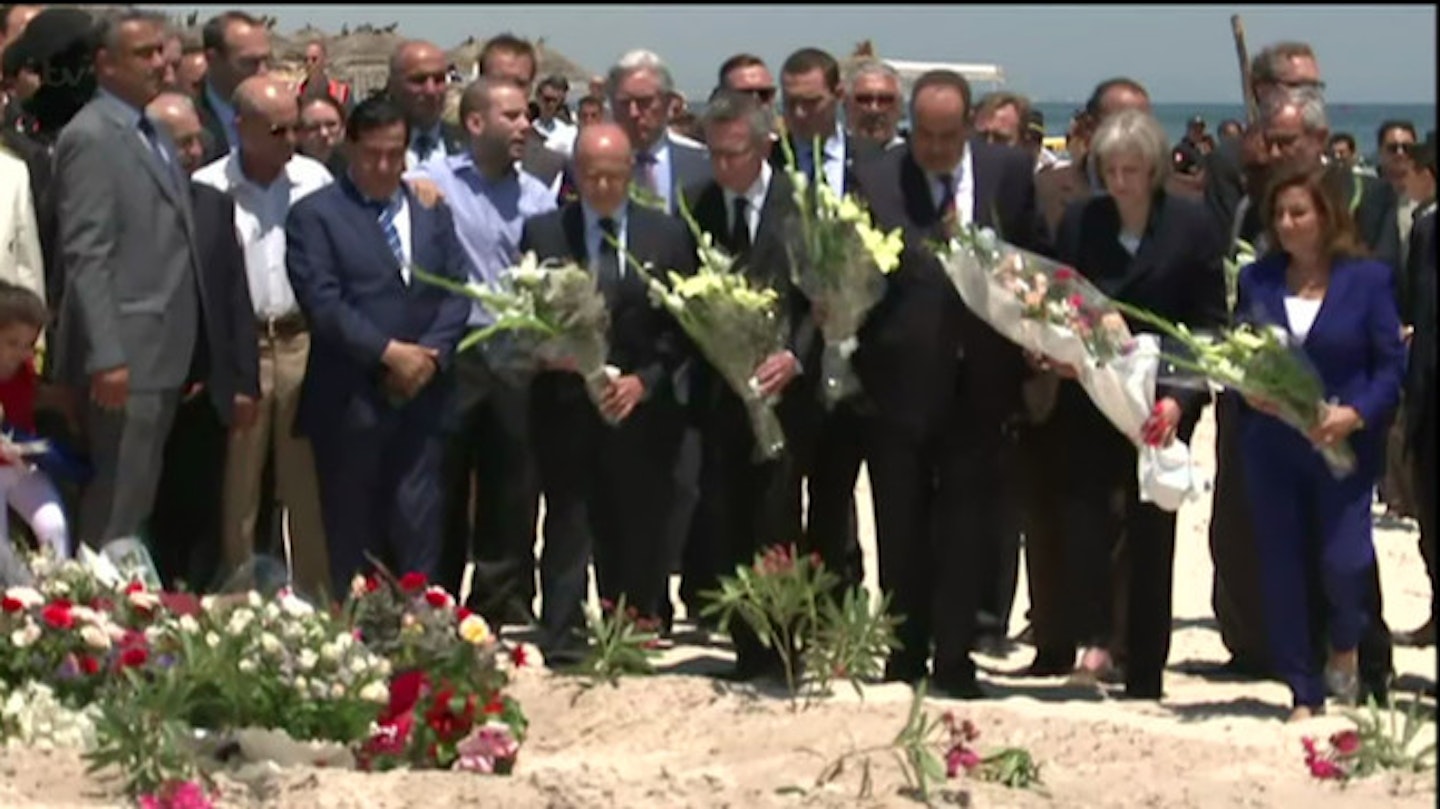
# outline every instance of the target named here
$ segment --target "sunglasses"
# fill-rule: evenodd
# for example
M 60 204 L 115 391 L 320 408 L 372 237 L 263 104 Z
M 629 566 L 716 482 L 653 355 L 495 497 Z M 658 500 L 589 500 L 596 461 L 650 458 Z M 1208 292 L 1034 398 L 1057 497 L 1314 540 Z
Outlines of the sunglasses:
M 777 88 L 773 87 L 758 87 L 738 90 L 740 92 L 752 95 L 757 101 L 763 104 L 767 104 L 773 101 L 777 92 Z
M 897 95 L 885 93 L 861 93 L 852 96 L 856 103 L 863 106 L 889 106 L 894 104 L 898 99 Z
M 1389 154 L 1407 154 L 1413 149 L 1415 144 L 1407 142 L 1391 142 L 1383 145 L 1383 151 Z
M 290 134 L 296 134 L 303 131 L 302 125 L 298 123 L 292 123 L 290 124 L 277 124 L 270 126 L 268 132 L 271 137 L 279 137 Z

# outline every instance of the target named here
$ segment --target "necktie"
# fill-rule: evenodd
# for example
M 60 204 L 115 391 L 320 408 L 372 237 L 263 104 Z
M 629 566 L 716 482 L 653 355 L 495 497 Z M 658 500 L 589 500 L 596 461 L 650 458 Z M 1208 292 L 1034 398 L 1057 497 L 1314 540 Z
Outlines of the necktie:
M 600 241 L 596 272 L 600 289 L 608 301 L 620 283 L 620 259 L 615 243 L 618 238 L 617 222 L 607 216 L 598 222 L 603 236 Z
M 800 144 L 796 154 L 798 167 L 802 173 L 810 182 L 813 187 L 816 177 L 816 163 L 812 145 L 807 144 Z
M 657 160 L 654 155 L 646 151 L 636 152 L 635 158 L 636 172 L 636 178 L 643 188 L 653 194 L 659 194 L 656 181 L 655 172 Z
M 426 162 L 435 147 L 435 141 L 429 134 L 421 133 L 416 136 L 415 141 L 415 150 L 417 157 L 417 164 Z
M 937 180 L 942 186 L 942 193 L 940 201 L 937 206 L 937 216 L 942 220 L 956 215 L 954 211 L 956 200 L 954 174 L 946 173 L 938 176 Z
M 162 146 L 153 123 L 148 117 L 141 116 L 138 127 L 161 167 L 163 174 L 173 187 L 174 184 L 171 174 L 172 168 L 171 163 Z
M 402 280 L 408 285 L 409 281 L 408 265 L 406 261 L 401 240 L 395 222 L 395 218 L 399 211 L 399 206 L 393 203 L 384 204 L 380 211 L 378 220 L 390 249 L 401 269 Z
M 737 256 L 748 253 L 752 244 L 747 214 L 748 208 L 748 200 L 742 196 L 735 196 L 732 205 L 732 216 L 730 245 L 733 254 Z

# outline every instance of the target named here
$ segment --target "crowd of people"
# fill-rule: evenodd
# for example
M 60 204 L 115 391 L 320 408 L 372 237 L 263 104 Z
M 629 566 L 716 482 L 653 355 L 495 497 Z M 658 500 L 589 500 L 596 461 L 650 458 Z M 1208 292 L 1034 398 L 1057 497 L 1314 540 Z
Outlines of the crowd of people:
M 0 487 L 39 542 L 63 555 L 142 537 L 165 583 L 214 588 L 264 554 L 284 555 L 295 587 L 320 599 L 340 595 L 373 566 L 420 572 L 457 593 L 471 568 L 470 605 L 497 625 L 537 624 L 548 664 L 572 662 L 584 653 L 583 606 L 592 563 L 599 593 L 672 631 L 671 574 L 692 621 L 719 577 L 770 545 L 797 543 L 851 586 L 863 581 L 854 486 L 865 463 L 873 497 L 880 583 L 901 623 L 884 675 L 963 699 L 984 696 L 972 653 L 1005 645 L 1022 547 L 1029 575 L 1031 674 L 1123 683 L 1130 698 L 1161 699 L 1171 631 L 1176 519 L 1138 496 L 1135 439 L 1115 431 L 1074 381 L 1075 369 L 1020 351 L 965 308 L 928 245 L 972 223 L 1075 268 L 1106 294 L 1200 330 L 1244 321 L 1284 328 L 1317 369 L 1331 403 L 1308 435 L 1280 423 L 1271 404 L 1163 379 L 1146 435 L 1189 441 L 1205 406 L 1216 409 L 1218 467 L 1211 528 L 1216 616 L 1235 671 L 1288 683 L 1298 719 L 1336 698 L 1382 697 L 1393 673 L 1371 531 L 1372 494 L 1389 466 L 1411 482 L 1433 584 L 1435 473 L 1435 148 L 1404 121 L 1382 128 L 1384 177 L 1360 176 L 1333 150 L 1317 56 L 1303 42 L 1271 45 L 1252 60 L 1258 119 L 1206 142 L 1201 125 L 1177 149 L 1153 116 L 1145 86 L 1128 77 L 1101 81 L 1071 127 L 1067 162 L 1043 151 L 1044 121 L 1014 92 L 975 98 L 963 75 L 934 69 L 907 88 L 884 61 L 865 59 L 847 71 L 823 49 L 799 48 L 777 69 L 744 52 L 718 66 L 716 88 L 692 124 L 663 59 L 647 49 L 624 53 L 569 114 L 568 81 L 538 76 L 535 46 L 509 33 L 489 39 L 451 121 L 444 114 L 454 70 L 435 43 L 405 40 L 390 56 L 388 85 L 364 99 L 326 72 L 324 42 L 309 43 L 299 87 L 274 77 L 269 28 L 240 10 L 211 18 L 194 48 L 155 13 L 127 10 L 96 18 L 75 9 L 4 6 L 6 102 L 0 221 L 9 250 L 0 262 L 0 395 L 7 431 Z M 786 346 L 754 369 L 761 395 L 776 397 L 788 444 L 776 460 L 758 462 L 744 408 L 617 252 L 684 274 L 696 267 L 696 240 L 677 214 L 683 197 L 699 226 L 785 302 Z M 878 226 L 903 230 L 906 248 L 852 355 L 863 392 L 826 408 L 818 388 L 821 317 L 794 284 L 786 234 L 797 214 L 784 151 L 804 174 L 863 200 Z M 591 269 L 609 310 L 609 377 L 595 403 L 571 366 L 516 373 L 503 338 L 457 353 L 461 338 L 493 321 L 488 309 L 415 275 L 495 285 L 526 251 Z M 736 627 L 737 678 L 773 676 L 777 659 Z M 1241 240 L 1257 248 L 1230 306 L 1222 264 Z M 1346 441 L 1359 467 L 1343 480 L 1329 474 L 1320 451 Z M 52 441 L 41 456 L 17 442 L 30 435 Z M 1402 640 L 1433 644 L 1433 620 Z

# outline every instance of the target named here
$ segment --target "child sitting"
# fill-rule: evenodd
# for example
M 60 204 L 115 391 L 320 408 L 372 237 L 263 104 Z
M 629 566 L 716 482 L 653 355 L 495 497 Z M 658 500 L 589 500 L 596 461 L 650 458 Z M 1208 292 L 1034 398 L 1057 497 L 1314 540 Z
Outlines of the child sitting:
M 35 440 L 34 412 L 38 380 L 33 349 L 48 318 L 47 309 L 38 296 L 26 289 L 0 281 L 0 409 L 0 497 L 0 571 L 0 584 L 15 584 L 30 581 L 28 571 L 16 558 L 9 534 L 7 503 L 28 524 L 42 547 L 48 547 L 57 559 L 68 558 L 71 551 L 68 524 L 56 489 L 49 476 L 35 465 L 36 456 L 46 454 L 44 450 L 28 443 Z

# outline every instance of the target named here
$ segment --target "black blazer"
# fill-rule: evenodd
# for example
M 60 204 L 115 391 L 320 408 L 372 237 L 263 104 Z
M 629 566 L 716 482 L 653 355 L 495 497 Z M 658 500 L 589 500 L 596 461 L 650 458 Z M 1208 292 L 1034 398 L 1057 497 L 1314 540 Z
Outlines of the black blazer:
M 786 345 L 802 365 L 802 374 L 787 387 L 778 410 L 787 427 L 804 418 L 807 405 L 817 404 L 820 358 L 823 345 L 806 296 L 793 282 L 787 237 L 797 226 L 799 212 L 794 200 L 794 187 L 785 172 L 774 172 L 760 212 L 760 220 L 753 243 L 748 252 L 737 255 L 737 265 L 745 276 L 774 289 L 780 294 L 786 325 Z M 709 233 L 720 246 L 735 256 L 723 188 L 713 180 L 708 180 L 686 191 L 686 200 L 702 232 Z M 712 398 L 726 384 L 704 364 L 703 382 L 693 377 L 697 402 Z
M 900 266 L 889 278 L 886 296 L 871 312 L 860 334 L 860 345 L 852 361 L 868 399 L 877 407 L 878 417 L 919 437 L 927 436 L 953 405 L 961 367 L 956 357 L 963 344 L 966 390 L 979 415 L 1001 421 L 1021 410 L 1020 383 L 1027 374 L 1020 349 L 967 310 L 928 243 L 941 237 L 941 224 L 927 178 L 906 144 L 889 150 L 874 161 L 855 166 L 856 191 L 868 202 L 874 220 L 881 229 L 903 228 L 905 244 Z M 973 140 L 970 145 L 974 175 L 974 214 L 976 223 L 995 228 L 1005 240 L 1042 254 L 1049 253 L 1048 239 L 1036 205 L 1032 161 L 1025 151 Z
M 258 399 L 260 393 L 258 374 L 258 337 L 252 301 L 249 291 L 243 250 L 236 235 L 233 200 L 225 193 L 201 183 L 191 182 L 192 208 L 196 231 L 200 295 L 208 352 L 206 387 L 222 423 L 229 423 L 233 409 L 233 398 L 238 392 Z
M 207 92 L 208 82 L 202 82 L 194 100 L 202 128 L 206 134 L 202 165 L 207 164 L 227 155 L 230 150 L 225 128 L 211 102 Z
M 1155 196 L 1147 229 L 1134 257 L 1119 243 L 1120 219 L 1114 200 L 1107 195 L 1078 201 L 1068 206 L 1057 236 L 1057 257 L 1077 270 L 1108 297 L 1145 308 L 1173 322 L 1186 324 L 1193 329 L 1214 329 L 1226 323 L 1228 318 L 1222 259 L 1228 248 L 1211 212 L 1201 202 L 1161 192 Z M 1157 384 L 1156 398 L 1172 397 L 1183 407 L 1182 434 L 1188 435 L 1209 397 L 1204 389 Z M 1151 326 L 1131 322 L 1132 331 L 1155 331 Z
M 887 153 L 884 145 L 864 138 L 856 138 L 847 133 L 842 133 L 843 143 L 843 150 L 845 157 L 844 188 L 839 190 L 845 193 L 851 192 L 855 186 L 855 167 L 875 161 Z M 769 161 L 773 169 L 783 172 L 786 167 L 784 146 L 777 141 L 772 144 Z M 795 150 L 794 138 L 788 138 L 791 153 Z
M 1413 447 L 1434 447 L 1436 410 L 1437 330 L 1437 280 L 1435 228 L 1436 217 L 1433 212 L 1416 220 L 1411 231 L 1407 272 L 1409 279 L 1408 307 L 1402 314 L 1402 321 L 1413 326 L 1403 405 L 1405 410 L 1408 443 Z
M 651 304 L 646 283 L 628 263 L 610 309 L 609 351 L 608 362 L 627 374 L 637 374 L 645 384 L 647 399 L 673 399 L 672 375 L 684 357 L 678 326 L 667 313 Z M 659 272 L 673 270 L 687 276 L 695 271 L 695 248 L 684 225 L 678 220 L 631 203 L 627 211 L 626 249 L 641 263 L 650 263 Z M 581 203 L 572 202 L 554 211 L 526 220 L 522 231 L 520 252 L 534 251 L 539 259 L 572 260 L 582 267 L 589 267 Z

